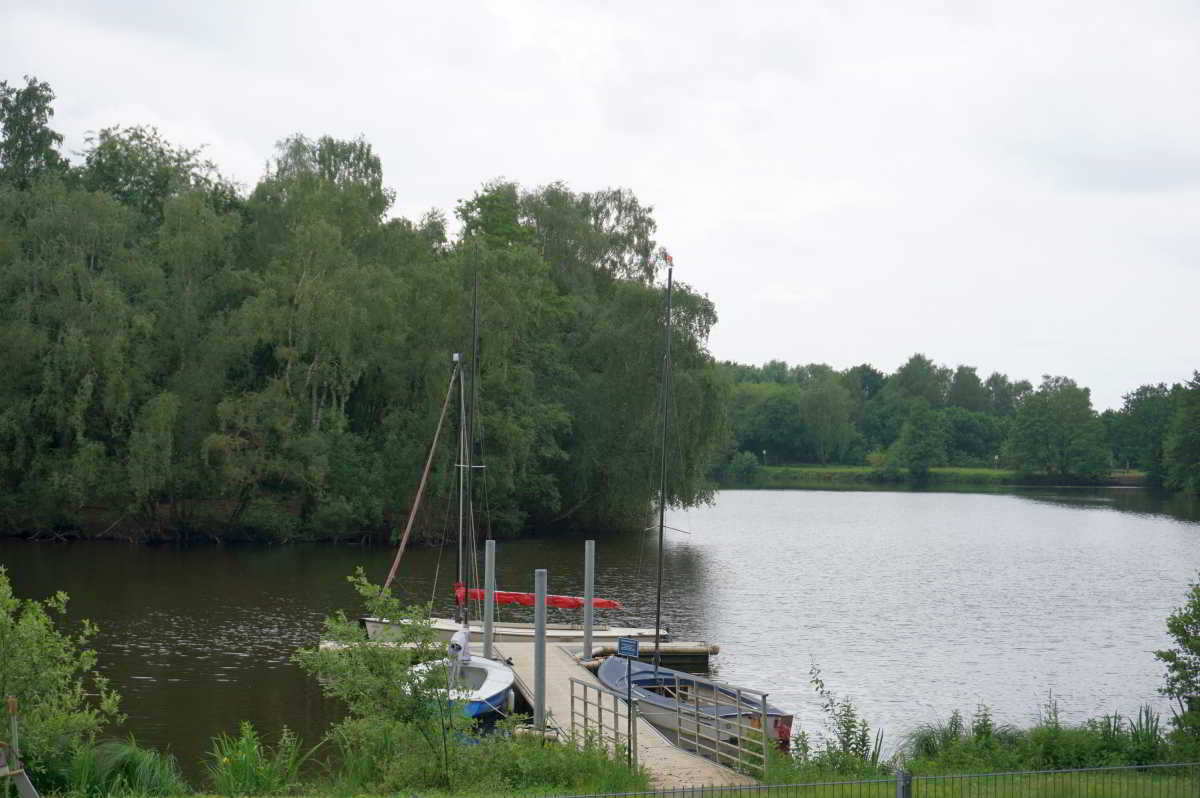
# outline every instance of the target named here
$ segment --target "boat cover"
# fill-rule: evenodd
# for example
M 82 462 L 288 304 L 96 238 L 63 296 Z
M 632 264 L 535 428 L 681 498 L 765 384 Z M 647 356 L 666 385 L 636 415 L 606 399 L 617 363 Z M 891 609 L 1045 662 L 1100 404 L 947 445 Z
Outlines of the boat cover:
M 519 604 L 525 606 L 535 606 L 536 593 L 529 592 L 521 592 L 501 591 L 497 590 L 493 592 L 495 603 L 500 604 Z M 565 609 L 578 609 L 585 606 L 585 599 L 581 597 L 558 595 L 546 595 L 547 606 Z M 467 589 L 463 583 L 455 583 L 456 600 L 461 607 L 467 598 L 481 601 L 485 599 L 485 590 L 477 588 Z M 592 607 L 604 609 L 619 609 L 623 607 L 618 601 L 599 598 L 594 598 Z

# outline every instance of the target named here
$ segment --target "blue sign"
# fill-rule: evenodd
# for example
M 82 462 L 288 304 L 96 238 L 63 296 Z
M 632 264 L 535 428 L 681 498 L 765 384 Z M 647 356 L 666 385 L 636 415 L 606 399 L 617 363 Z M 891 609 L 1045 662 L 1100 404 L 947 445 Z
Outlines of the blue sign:
M 640 646 L 639 642 L 636 638 L 626 637 L 619 637 L 618 642 L 617 651 L 618 655 L 626 657 L 635 658 L 639 657 Z

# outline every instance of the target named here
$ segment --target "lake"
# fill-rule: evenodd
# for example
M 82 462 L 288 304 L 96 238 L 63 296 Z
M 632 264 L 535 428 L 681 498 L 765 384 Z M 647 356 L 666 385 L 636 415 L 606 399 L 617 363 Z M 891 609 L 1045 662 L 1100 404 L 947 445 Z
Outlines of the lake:
M 1148 701 L 1170 716 L 1157 692 L 1163 673 L 1152 652 L 1169 644 L 1163 619 L 1181 600 L 1200 567 L 1200 516 L 1194 503 L 1161 499 L 1138 489 L 975 493 L 840 491 L 723 491 L 712 506 L 669 514 L 666 547 L 664 621 L 675 638 L 720 643 L 712 672 L 730 682 L 769 691 L 773 703 L 797 712 L 797 727 L 820 733 L 823 721 L 808 676 L 815 663 L 832 691 L 852 698 L 873 728 L 882 728 L 889 748 L 916 725 L 987 704 L 998 723 L 1029 724 L 1053 695 L 1064 719 L 1075 721 L 1116 711 L 1129 716 Z M 393 554 L 388 550 L 326 545 L 154 547 L 108 542 L 56 544 L 0 540 L 0 559 L 20 597 L 40 597 L 60 588 L 71 594 L 70 616 L 92 618 L 102 629 L 95 642 L 102 668 L 125 698 L 126 729 L 144 743 L 171 748 L 193 776 L 212 736 L 251 719 L 272 741 L 283 723 L 314 742 L 339 712 L 289 659 L 297 647 L 315 645 L 327 613 L 357 608 L 344 577 L 362 565 L 373 580 L 382 581 Z M 625 609 L 597 613 L 613 624 L 653 624 L 656 537 L 651 533 L 598 540 L 597 595 L 621 600 Z M 498 547 L 499 588 L 531 591 L 533 568 L 549 568 L 551 593 L 582 592 L 583 538 L 502 541 Z M 410 599 L 450 607 L 454 546 L 409 551 L 399 577 L 400 592 Z M 576 620 L 576 612 L 550 610 L 550 621 Z M 503 613 L 526 621 L 531 609 Z

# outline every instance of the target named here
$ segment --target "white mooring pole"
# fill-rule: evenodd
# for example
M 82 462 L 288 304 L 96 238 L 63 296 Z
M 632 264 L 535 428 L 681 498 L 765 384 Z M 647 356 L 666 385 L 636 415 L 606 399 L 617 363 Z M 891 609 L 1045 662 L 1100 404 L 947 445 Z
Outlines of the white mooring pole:
M 485 599 L 483 611 L 483 657 L 487 659 L 493 658 L 493 635 L 495 580 L 495 541 L 490 539 L 485 541 Z
M 585 547 L 584 624 L 582 659 L 587 660 L 591 659 L 593 646 L 594 605 L 595 585 L 595 540 L 586 540 Z
M 536 598 L 535 603 L 534 680 L 534 726 L 540 733 L 545 731 L 545 672 L 546 622 L 547 569 L 536 569 L 534 573 Z

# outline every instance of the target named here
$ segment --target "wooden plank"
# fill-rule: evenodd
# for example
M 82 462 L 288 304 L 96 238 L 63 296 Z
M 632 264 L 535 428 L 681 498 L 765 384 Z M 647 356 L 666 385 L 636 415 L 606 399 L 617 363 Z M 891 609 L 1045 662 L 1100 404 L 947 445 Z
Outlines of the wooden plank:
M 756 784 L 751 778 L 675 746 L 647 721 L 639 717 L 637 735 L 638 762 L 649 771 L 654 789 L 671 789 L 700 786 L 740 786 Z M 600 686 L 594 674 L 580 666 L 566 646 L 546 645 L 546 690 L 545 703 L 549 725 L 555 724 L 563 740 L 570 736 L 571 692 L 570 678 L 576 678 Z M 511 659 L 517 687 L 532 704 L 533 664 L 533 644 L 505 642 L 496 646 L 498 656 Z

